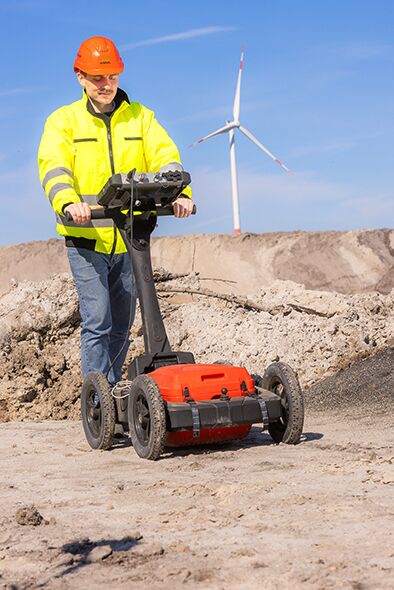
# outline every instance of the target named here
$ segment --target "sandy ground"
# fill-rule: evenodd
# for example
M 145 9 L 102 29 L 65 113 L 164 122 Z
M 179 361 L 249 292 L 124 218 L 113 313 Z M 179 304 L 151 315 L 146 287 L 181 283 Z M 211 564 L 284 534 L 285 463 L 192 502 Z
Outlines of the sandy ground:
M 2 466 L 0 518 L 0 588 L 19 590 L 31 588 L 77 589 L 82 588 L 177 588 L 248 589 L 260 586 L 269 589 L 320 588 L 381 589 L 394 587 L 394 451 L 394 434 L 390 420 L 381 416 L 378 422 L 368 417 L 354 421 L 314 412 L 308 415 L 302 443 L 297 446 L 274 445 L 269 436 L 256 427 L 245 441 L 224 446 L 168 452 L 156 463 L 140 460 L 125 440 L 110 452 L 91 451 L 84 439 L 80 422 L 9 423 L 0 425 Z M 20 525 L 16 519 L 17 510 L 33 503 L 45 520 L 38 526 Z

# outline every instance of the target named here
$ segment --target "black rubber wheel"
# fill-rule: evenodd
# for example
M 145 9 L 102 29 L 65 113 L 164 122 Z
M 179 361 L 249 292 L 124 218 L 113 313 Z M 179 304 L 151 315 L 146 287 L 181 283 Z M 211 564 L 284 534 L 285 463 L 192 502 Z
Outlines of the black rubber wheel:
M 165 408 L 158 385 L 149 375 L 140 375 L 133 381 L 130 391 L 128 406 L 128 417 L 130 434 L 133 446 L 137 454 L 142 458 L 150 460 L 157 460 L 162 452 L 166 441 L 166 419 Z
M 304 419 L 304 404 L 302 391 L 296 373 L 286 364 L 281 362 L 277 362 L 270 365 L 266 370 L 262 379 L 261 385 L 263 389 L 267 389 L 280 397 L 282 409 L 282 417 L 279 421 L 270 423 L 268 429 L 271 436 L 276 443 L 280 443 L 295 444 L 299 443 L 302 432 Z
M 111 393 L 111 387 L 103 373 L 97 372 L 90 372 L 85 378 L 83 383 L 81 395 L 81 409 L 83 426 L 86 438 L 90 446 L 94 449 L 98 449 L 107 450 L 111 448 L 115 427 L 115 407 L 114 400 Z

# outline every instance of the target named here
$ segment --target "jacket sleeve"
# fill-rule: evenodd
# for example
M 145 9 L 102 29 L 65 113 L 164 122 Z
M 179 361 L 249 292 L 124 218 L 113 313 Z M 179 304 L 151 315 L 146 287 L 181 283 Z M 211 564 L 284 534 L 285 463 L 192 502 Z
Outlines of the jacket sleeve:
M 38 163 L 40 180 L 47 196 L 52 206 L 56 213 L 63 215 L 63 207 L 68 204 L 81 201 L 74 188 L 73 168 L 74 154 L 74 148 L 72 138 L 70 131 L 67 127 L 67 121 L 61 110 L 55 112 L 47 119 L 38 152 Z
M 149 171 L 155 172 L 167 164 L 174 162 L 181 163 L 179 152 L 176 145 L 156 119 L 153 112 L 145 107 L 142 107 L 143 111 L 143 137 L 145 157 L 147 165 Z M 190 186 L 184 189 L 182 194 L 192 199 L 192 192 Z

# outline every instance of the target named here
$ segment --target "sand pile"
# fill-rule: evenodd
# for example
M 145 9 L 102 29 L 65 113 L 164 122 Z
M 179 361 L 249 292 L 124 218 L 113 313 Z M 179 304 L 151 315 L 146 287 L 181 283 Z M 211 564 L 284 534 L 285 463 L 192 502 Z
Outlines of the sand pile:
M 197 362 L 211 362 L 222 360 L 246 366 L 253 373 L 262 373 L 269 363 L 278 360 L 287 362 L 297 371 L 303 387 L 309 386 L 349 365 L 357 359 L 385 350 L 394 343 L 393 292 L 388 295 L 373 293 L 350 295 L 306 290 L 303 286 L 289 281 L 275 281 L 272 286 L 249 298 L 210 291 L 197 273 L 181 276 L 158 270 L 156 276 L 161 305 L 170 340 L 174 350 L 193 351 Z M 26 282 L 17 285 L 0 299 L 0 353 L 2 369 L 0 379 L 0 421 L 29 418 L 76 418 L 79 414 L 78 401 L 80 386 L 78 307 L 74 284 L 67 274 L 37 283 Z M 130 355 L 140 354 L 144 349 L 139 314 L 132 332 Z
M 377 291 L 387 294 L 394 286 L 394 230 L 383 229 L 340 232 L 297 232 L 231 235 L 198 235 L 154 238 L 152 248 L 153 265 L 174 273 L 198 273 L 205 287 L 220 292 L 241 295 L 259 294 L 261 287 L 270 286 L 276 279 L 293 281 L 303 285 L 308 289 L 350 293 Z M 53 239 L 45 242 L 36 242 L 0 248 L 0 296 L 16 283 L 26 280 L 45 280 L 63 272 L 70 272 L 63 241 Z

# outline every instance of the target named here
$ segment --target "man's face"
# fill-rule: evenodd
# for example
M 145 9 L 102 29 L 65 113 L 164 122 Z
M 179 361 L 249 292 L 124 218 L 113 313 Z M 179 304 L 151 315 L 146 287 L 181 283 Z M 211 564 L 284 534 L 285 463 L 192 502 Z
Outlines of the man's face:
M 77 74 L 79 82 L 86 92 L 90 99 L 96 103 L 100 107 L 104 107 L 111 104 L 116 94 L 118 87 L 118 74 L 100 75 L 95 75 L 85 74 L 79 71 Z

